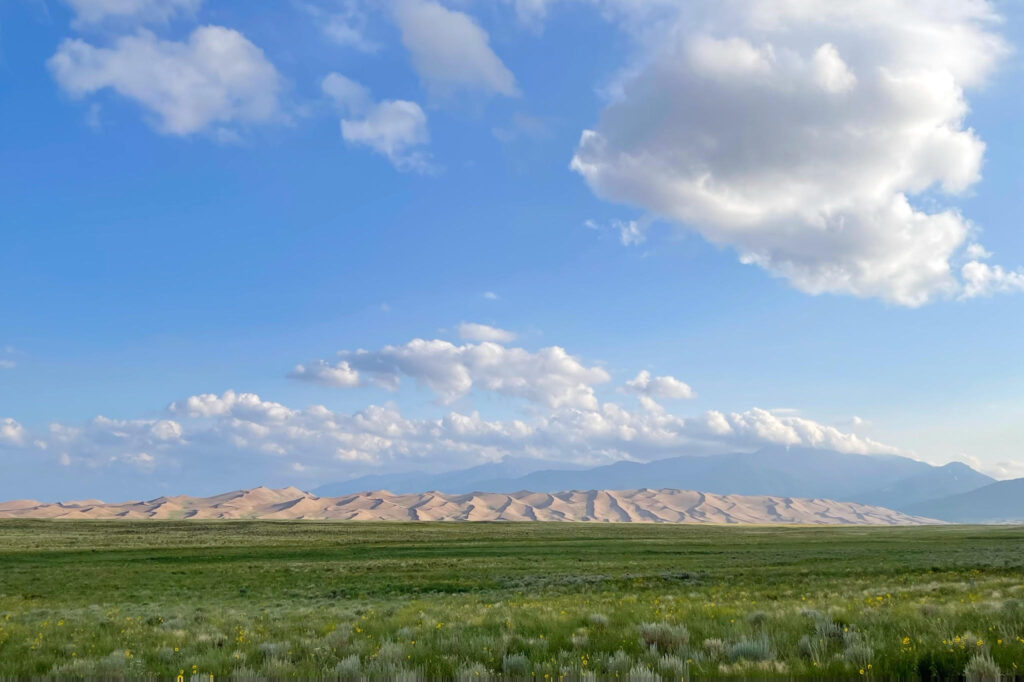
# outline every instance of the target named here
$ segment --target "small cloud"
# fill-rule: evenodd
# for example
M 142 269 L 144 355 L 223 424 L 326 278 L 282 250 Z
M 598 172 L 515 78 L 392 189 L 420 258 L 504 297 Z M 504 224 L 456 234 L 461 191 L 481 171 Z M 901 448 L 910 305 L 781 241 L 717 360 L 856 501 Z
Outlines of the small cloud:
M 970 243 L 965 250 L 965 254 L 969 260 L 984 260 L 990 258 L 993 254 L 980 244 L 976 243 Z
M 483 298 L 487 300 L 499 300 L 499 295 L 492 291 L 485 291 L 482 295 Z
M 109 20 L 127 20 L 142 23 L 165 23 L 177 14 L 194 15 L 201 5 L 202 0 L 132 0 L 128 1 L 94 0 L 64 0 L 76 14 L 73 24 L 77 27 L 92 24 L 96 24 Z
M 370 39 L 366 35 L 367 18 L 356 0 L 346 0 L 338 11 L 330 11 L 312 3 L 304 3 L 300 6 L 310 15 L 326 37 L 332 42 L 340 46 L 353 49 L 368 54 L 377 52 L 380 48 L 380 44 Z
M 858 416 L 852 416 L 845 425 L 853 429 L 866 427 L 870 425 L 870 422 Z
M 347 361 L 340 361 L 333 365 L 321 360 L 308 365 L 298 364 L 287 377 L 334 387 L 354 387 L 360 385 L 360 377 L 358 371 L 354 370 Z
M 965 300 L 980 297 L 986 297 L 998 293 L 1015 293 L 1024 292 L 1024 269 L 1008 270 L 999 265 L 990 265 L 979 260 L 971 260 L 962 267 L 961 274 L 963 281 L 963 288 L 959 298 Z
M 156 467 L 156 458 L 152 455 L 146 452 L 140 452 L 138 453 L 127 453 L 117 456 L 112 456 L 108 459 L 110 464 L 115 464 L 119 463 L 126 464 L 142 472 L 150 472 Z
M 519 92 L 514 75 L 491 49 L 487 32 L 468 15 L 429 0 L 400 0 L 394 4 L 394 16 L 401 34 L 401 41 L 411 55 L 413 67 L 430 92 L 436 96 L 446 96 L 458 91 L 476 91 L 507 96 L 517 96 Z
M 671 376 L 651 376 L 650 372 L 644 370 L 639 372 L 635 378 L 625 383 L 622 390 L 640 395 L 642 399 L 647 398 L 690 399 L 696 398 L 696 394 L 689 385 Z M 644 402 L 645 409 L 651 409 Z
M 0 421 L 0 444 L 20 445 L 24 442 L 27 436 L 27 432 L 22 425 L 12 418 L 2 418 Z
M 513 332 L 483 324 L 463 322 L 459 324 L 457 329 L 459 337 L 465 340 L 483 342 L 507 343 L 513 341 L 517 335 Z
M 603 225 L 591 219 L 584 220 L 584 226 L 591 230 L 602 231 L 607 230 L 617 232 L 622 246 L 635 246 L 644 243 L 647 238 L 647 233 L 652 221 L 648 218 L 625 221 L 617 219 L 611 220 L 607 225 Z
M 18 365 L 13 360 L 5 359 L 0 359 L 0 369 L 13 369 Z
M 343 139 L 350 144 L 366 146 L 383 155 L 399 170 L 429 173 L 434 170 L 427 154 L 419 149 L 430 142 L 426 114 L 417 103 L 404 100 L 390 100 L 374 101 L 369 90 L 355 81 L 337 73 L 331 73 L 322 80 L 321 87 L 324 93 L 332 99 L 343 115 L 339 123 Z

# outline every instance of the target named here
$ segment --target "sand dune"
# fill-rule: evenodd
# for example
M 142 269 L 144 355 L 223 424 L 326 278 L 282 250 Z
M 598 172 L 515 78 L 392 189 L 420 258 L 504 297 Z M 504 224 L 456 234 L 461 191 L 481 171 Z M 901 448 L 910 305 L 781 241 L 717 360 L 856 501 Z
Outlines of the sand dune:
M 789 524 L 856 525 L 915 525 L 941 522 L 877 507 L 830 500 L 764 496 L 718 495 L 683 490 L 663 489 L 566 491 L 557 493 L 478 493 L 450 495 L 434 491 L 417 494 L 393 494 L 387 491 L 373 491 L 333 498 L 316 496 L 296 488 L 272 489 L 262 487 L 203 498 L 180 496 L 143 501 L 109 504 L 96 500 L 49 504 L 28 500 L 0 503 L 0 518 L 107 519 L 241 519 L 381 521 L 561 521 L 635 523 Z

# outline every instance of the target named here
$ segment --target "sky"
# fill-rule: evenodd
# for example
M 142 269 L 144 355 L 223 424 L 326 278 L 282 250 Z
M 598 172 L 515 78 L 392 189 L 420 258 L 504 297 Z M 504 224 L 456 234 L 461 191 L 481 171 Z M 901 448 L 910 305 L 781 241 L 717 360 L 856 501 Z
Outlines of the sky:
M 762 0 L 290 0 L 6 0 L 0 11 L 0 499 L 136 498 L 179 493 L 206 494 L 259 485 L 311 487 L 364 474 L 461 468 L 510 456 L 596 464 L 796 445 L 867 454 L 901 454 L 937 464 L 962 460 L 997 478 L 1024 477 L 1024 239 L 1023 72 L 1024 8 L 1007 1 L 959 0 Z

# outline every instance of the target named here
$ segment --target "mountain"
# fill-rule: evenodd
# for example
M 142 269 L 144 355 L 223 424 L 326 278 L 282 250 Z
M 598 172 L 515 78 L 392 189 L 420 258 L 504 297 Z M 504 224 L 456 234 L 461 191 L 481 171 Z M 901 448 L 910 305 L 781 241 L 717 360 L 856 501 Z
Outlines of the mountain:
M 720 494 L 761 495 L 835 499 L 900 509 L 926 500 L 969 491 L 991 483 L 995 480 L 959 462 L 939 467 L 905 457 L 890 455 L 860 455 L 805 448 L 769 447 L 753 453 L 737 453 L 707 456 L 683 456 L 643 463 L 624 461 L 589 469 L 550 468 L 517 475 L 507 473 L 521 467 L 537 467 L 538 460 L 515 460 L 506 466 L 504 462 L 461 471 L 429 476 L 423 474 L 369 477 L 318 488 L 316 493 L 338 495 L 362 490 L 383 488 L 396 492 L 417 492 L 427 489 L 440 490 L 447 493 L 532 491 L 547 492 L 588 489 L 630 489 L 667 487 L 705 491 Z
M 1024 522 L 1024 477 L 1011 480 L 999 481 L 972 491 L 931 500 L 908 506 L 908 509 L 919 510 L 914 513 L 928 513 L 930 517 L 958 523 L 981 523 Z
M 940 522 L 878 507 L 820 499 L 797 499 L 785 497 L 720 495 L 673 489 L 612 491 L 599 490 L 538 493 L 523 491 L 511 494 L 479 493 L 448 495 L 438 492 L 398 495 L 384 491 L 367 492 L 337 497 L 319 497 L 294 488 L 274 490 L 263 488 L 242 490 L 207 498 L 163 497 L 148 501 L 108 504 L 100 502 L 43 504 L 30 500 L 0 504 L 0 518 L 115 519 L 232 519 L 374 521 L 556 521 L 642 523 L 797 524 L 840 525 L 920 525 Z
M 899 480 L 892 484 L 874 490 L 859 494 L 855 498 L 857 502 L 903 509 L 911 508 L 918 503 L 937 498 L 973 491 L 993 483 L 995 479 L 979 472 L 960 462 L 954 462 L 924 470 L 920 474 Z
M 428 490 L 443 490 L 447 492 L 470 492 L 490 489 L 491 482 L 512 480 L 542 468 L 558 467 L 568 472 L 581 470 L 583 466 L 565 462 L 554 462 L 529 458 L 507 457 L 501 461 L 488 463 L 465 469 L 436 474 L 431 474 L 420 471 L 408 473 L 369 475 L 316 487 L 312 492 L 321 496 L 337 496 L 370 490 L 386 490 L 398 493 L 410 493 Z

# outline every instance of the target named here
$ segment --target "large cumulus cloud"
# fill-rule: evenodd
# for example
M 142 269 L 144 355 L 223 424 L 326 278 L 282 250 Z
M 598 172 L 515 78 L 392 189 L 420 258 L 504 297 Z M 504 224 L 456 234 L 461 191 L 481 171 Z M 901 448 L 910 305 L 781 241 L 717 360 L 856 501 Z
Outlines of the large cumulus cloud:
M 628 2 L 606 3 L 633 17 L 640 56 L 611 89 L 615 94 L 594 128 L 583 133 L 571 165 L 599 196 L 636 207 L 694 230 L 713 243 L 734 249 L 744 262 L 757 264 L 809 293 L 841 292 L 913 306 L 964 291 L 956 265 L 974 228 L 956 208 L 941 202 L 966 191 L 979 180 L 985 144 L 965 122 L 969 107 L 964 92 L 981 85 L 1009 50 L 997 33 L 998 19 L 987 2 L 979 0 L 870 0 L 863 2 L 765 0 L 708 0 L 680 5 L 665 22 L 666 6 L 660 2 L 640 10 Z M 657 8 L 658 24 L 642 22 Z

